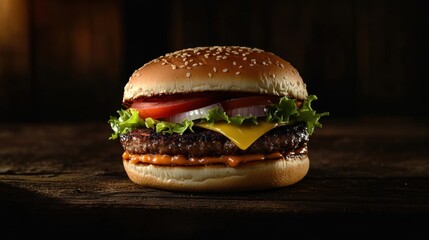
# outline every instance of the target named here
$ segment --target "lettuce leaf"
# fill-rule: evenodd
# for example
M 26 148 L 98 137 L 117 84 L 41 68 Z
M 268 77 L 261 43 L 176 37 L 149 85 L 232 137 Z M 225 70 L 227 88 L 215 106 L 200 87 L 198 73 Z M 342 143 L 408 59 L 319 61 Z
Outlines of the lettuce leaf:
M 119 137 L 120 135 L 124 134 L 130 130 L 141 127 L 145 127 L 152 128 L 153 124 L 155 124 L 151 120 L 153 119 L 146 119 L 146 121 L 141 119 L 139 116 L 138 111 L 133 109 L 128 109 L 130 110 L 121 110 L 117 111 L 119 117 L 112 116 L 111 115 L 108 121 L 113 131 L 113 133 L 109 139 L 115 139 Z
M 108 138 L 112 140 L 117 138 L 121 135 L 131 130 L 142 127 L 155 129 L 157 133 L 168 134 L 177 133 L 182 134 L 188 129 L 193 132 L 192 128 L 194 124 L 192 121 L 186 120 L 180 123 L 172 123 L 163 121 L 159 121 L 152 118 L 141 119 L 137 110 L 131 108 L 126 110 L 122 109 L 117 111 L 119 117 L 111 116 L 108 122 L 113 130 L 113 134 Z
M 205 118 L 200 121 L 204 122 L 213 123 L 217 121 L 225 121 L 230 124 L 238 125 L 238 126 L 243 124 L 245 122 L 251 122 L 256 125 L 258 124 L 256 116 L 235 116 L 229 117 L 223 110 L 218 107 L 208 110 L 208 114 Z
M 155 129 L 157 133 L 166 134 L 174 134 L 172 133 L 182 134 L 188 130 L 193 132 L 194 121 L 203 122 L 213 123 L 217 121 L 225 121 L 230 124 L 233 124 L 238 126 L 244 124 L 258 124 L 258 120 L 262 120 L 254 116 L 229 116 L 221 109 L 216 107 L 208 111 L 208 115 L 201 119 L 192 121 L 188 120 L 185 120 L 179 123 L 173 123 L 164 121 L 160 121 L 152 118 L 141 119 L 137 110 L 131 108 L 124 111 L 124 109 L 117 111 L 119 117 L 111 116 L 108 121 L 113 131 L 113 133 L 109 139 L 115 139 L 133 129 L 144 127 Z M 280 123 L 293 124 L 297 122 L 305 122 L 307 125 L 307 132 L 312 135 L 315 127 L 323 127 L 319 120 L 323 116 L 328 116 L 330 112 L 318 113 L 311 108 L 311 102 L 318 99 L 315 95 L 310 95 L 303 103 L 301 108 L 297 107 L 294 100 L 283 96 L 278 103 L 267 107 L 267 116 L 264 120 L 270 122 L 276 122 Z
M 268 112 L 267 121 L 272 122 L 276 122 L 280 123 L 285 122 L 291 124 L 298 122 L 306 122 L 307 126 L 307 131 L 311 136 L 314 131 L 315 126 L 322 128 L 322 124 L 318 120 L 323 116 L 328 116 L 330 112 L 318 113 L 312 109 L 311 104 L 312 101 L 317 100 L 317 96 L 311 94 L 303 103 L 301 109 L 297 107 L 294 100 L 286 97 L 281 97 L 279 104 L 269 106 Z

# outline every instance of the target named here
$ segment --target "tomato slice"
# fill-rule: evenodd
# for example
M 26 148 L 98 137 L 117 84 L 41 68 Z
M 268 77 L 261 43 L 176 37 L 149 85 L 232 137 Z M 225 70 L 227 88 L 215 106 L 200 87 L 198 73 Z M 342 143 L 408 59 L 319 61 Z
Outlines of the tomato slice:
M 173 99 L 154 101 L 139 101 L 132 103 L 130 107 L 135 109 L 139 111 L 140 117 L 145 118 L 150 117 L 156 119 L 168 117 L 174 115 L 178 113 L 184 112 L 203 107 L 214 103 L 218 101 L 217 99 L 211 96 L 196 96 L 192 97 L 188 97 Z
M 130 107 L 139 111 L 140 117 L 145 118 L 150 117 L 155 119 L 159 119 L 169 117 L 179 113 L 185 112 L 207 106 L 218 102 L 223 98 L 231 96 L 226 96 L 210 94 L 204 95 L 200 94 L 184 96 L 174 96 L 161 98 L 140 100 L 131 103 Z M 253 96 L 238 97 L 220 102 L 225 111 L 233 109 L 251 106 L 265 105 L 269 105 L 273 103 L 278 103 L 279 97 L 275 96 L 270 96 L 259 95 Z
M 259 95 L 257 96 L 253 96 L 237 98 L 228 100 L 221 102 L 221 104 L 225 111 L 228 111 L 232 109 L 241 108 L 251 106 L 265 105 L 269 105 L 274 103 L 278 103 L 279 99 L 279 97 L 275 96 L 269 96 Z

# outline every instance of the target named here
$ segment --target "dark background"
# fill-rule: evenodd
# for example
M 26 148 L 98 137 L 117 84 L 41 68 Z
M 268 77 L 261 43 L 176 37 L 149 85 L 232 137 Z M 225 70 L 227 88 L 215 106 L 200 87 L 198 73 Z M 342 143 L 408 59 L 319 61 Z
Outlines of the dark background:
M 110 0 L 104 1 L 68 0 L 0 0 L 0 122 L 42 122 L 107 121 L 121 106 L 123 88 L 132 72 L 148 61 L 166 53 L 189 47 L 213 45 L 239 45 L 259 48 L 273 52 L 292 63 L 299 71 L 307 85 L 310 94 L 316 94 L 320 99 L 313 104 L 318 111 L 329 111 L 332 117 L 403 116 L 428 116 L 427 106 L 428 96 L 428 39 L 429 19 L 428 8 L 423 0 L 392 1 L 388 0 L 308 1 L 233 1 L 229 0 L 183 1 L 130 1 Z

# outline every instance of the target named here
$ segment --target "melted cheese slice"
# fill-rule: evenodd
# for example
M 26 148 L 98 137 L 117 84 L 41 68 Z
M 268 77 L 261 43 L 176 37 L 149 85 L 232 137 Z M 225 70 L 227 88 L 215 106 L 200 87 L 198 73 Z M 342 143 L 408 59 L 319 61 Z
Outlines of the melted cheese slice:
M 199 123 L 194 125 L 196 126 L 214 131 L 222 134 L 229 139 L 241 149 L 245 150 L 252 144 L 260 137 L 269 131 L 277 127 L 285 125 L 284 124 L 272 123 L 262 121 L 255 125 L 251 124 L 247 125 L 237 126 L 223 122 L 216 122 L 212 124 L 208 123 Z

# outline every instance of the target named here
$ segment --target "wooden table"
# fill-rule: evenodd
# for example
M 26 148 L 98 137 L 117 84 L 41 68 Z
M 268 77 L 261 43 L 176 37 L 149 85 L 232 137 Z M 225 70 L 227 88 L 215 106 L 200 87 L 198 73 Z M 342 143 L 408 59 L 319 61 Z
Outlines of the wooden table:
M 404 236 L 408 239 L 425 233 L 429 223 L 429 130 L 427 120 L 408 117 L 341 119 L 323 119 L 323 129 L 317 129 L 310 139 L 309 150 L 311 165 L 308 175 L 297 184 L 286 188 L 256 192 L 213 194 L 167 192 L 134 185 L 126 176 L 121 161 L 122 150 L 118 141 L 108 140 L 110 129 L 106 122 L 77 123 L 2 123 L 0 128 L 0 207 L 2 222 L 0 229 L 0 239 L 32 236 L 57 237 L 52 230 L 57 229 L 68 237 L 80 237 L 97 232 L 98 237 L 181 238 L 199 238 L 232 237 L 258 236 L 273 237 L 278 234 L 283 240 L 292 235 L 312 237 L 346 237 L 366 236 L 374 232 L 384 236 Z

